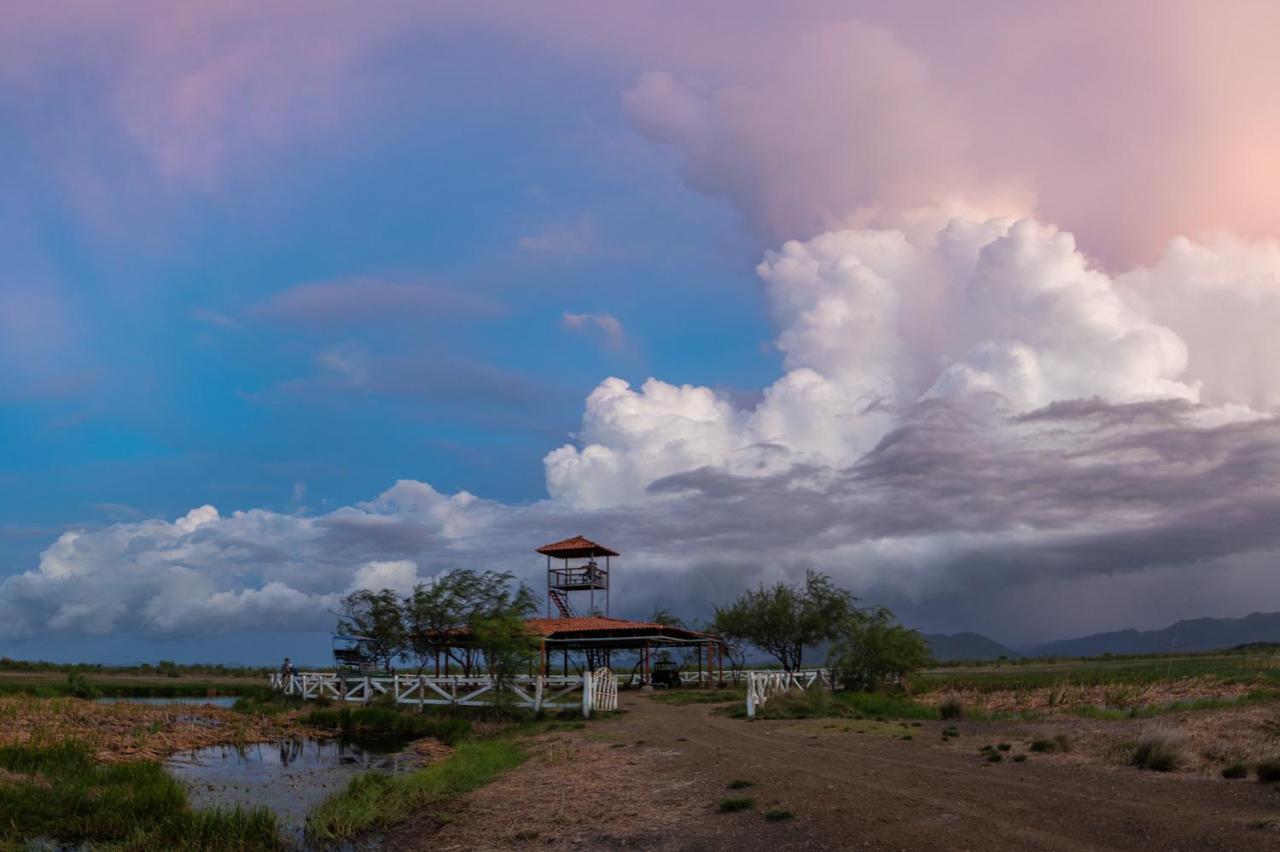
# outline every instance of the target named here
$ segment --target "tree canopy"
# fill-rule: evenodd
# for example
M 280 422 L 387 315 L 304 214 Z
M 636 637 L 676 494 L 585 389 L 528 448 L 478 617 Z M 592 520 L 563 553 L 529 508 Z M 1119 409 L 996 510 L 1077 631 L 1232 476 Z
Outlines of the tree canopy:
M 900 681 L 911 672 L 930 664 L 932 658 L 926 641 L 920 633 L 894 622 L 892 613 L 883 607 L 863 613 L 862 618 L 848 622 L 829 650 L 828 664 L 838 682 L 847 689 L 874 690 L 891 679 Z
M 801 668 L 805 648 L 835 639 L 845 628 L 847 622 L 862 617 L 852 594 L 834 585 L 827 575 L 809 570 L 802 584 L 777 583 L 747 591 L 726 607 L 716 607 L 713 624 L 716 630 L 730 644 L 748 643 L 774 656 L 788 672 Z

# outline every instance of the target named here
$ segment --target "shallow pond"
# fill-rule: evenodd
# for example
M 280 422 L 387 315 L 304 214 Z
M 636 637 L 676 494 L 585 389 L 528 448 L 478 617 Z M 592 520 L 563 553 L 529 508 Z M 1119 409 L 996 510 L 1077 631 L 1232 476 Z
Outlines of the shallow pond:
M 127 703 L 132 704 L 161 705 L 188 705 L 232 708 L 237 700 L 237 696 L 190 696 L 168 697 L 133 696 L 111 696 L 95 699 L 96 703 L 107 704 Z
M 421 759 L 415 755 L 401 752 L 404 742 L 327 740 L 289 740 L 243 747 L 216 746 L 175 755 L 167 761 L 168 769 L 188 787 L 190 803 L 197 808 L 221 806 L 268 807 L 276 813 L 282 830 L 296 841 L 301 841 L 307 814 L 324 799 L 343 788 L 354 775 L 371 770 L 390 772 L 408 771 L 421 765 Z

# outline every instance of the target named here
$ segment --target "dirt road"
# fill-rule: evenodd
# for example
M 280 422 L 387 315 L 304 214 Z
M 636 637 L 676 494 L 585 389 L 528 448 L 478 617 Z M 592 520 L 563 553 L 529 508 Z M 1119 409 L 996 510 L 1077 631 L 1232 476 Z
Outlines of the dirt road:
M 863 723 L 739 721 L 715 714 L 709 705 L 670 706 L 634 694 L 625 698 L 623 717 L 544 739 L 534 760 L 465 801 L 461 818 L 442 827 L 427 822 L 392 837 L 400 848 L 465 849 L 659 849 L 663 850 L 774 849 L 979 850 L 1220 850 L 1280 848 L 1280 790 L 1253 782 L 1144 772 L 1126 767 L 1081 764 L 1066 756 L 1029 755 L 1025 762 L 986 763 L 977 748 L 1006 736 L 1015 745 L 1009 756 L 1025 751 L 1027 726 L 963 723 L 959 739 L 943 742 L 940 722 L 909 729 Z M 721 797 L 751 795 L 754 809 L 735 813 L 717 812 Z M 771 823 L 762 814 L 771 809 L 789 810 L 795 817 Z M 736 779 L 753 782 L 750 788 L 731 791 L 726 786 Z

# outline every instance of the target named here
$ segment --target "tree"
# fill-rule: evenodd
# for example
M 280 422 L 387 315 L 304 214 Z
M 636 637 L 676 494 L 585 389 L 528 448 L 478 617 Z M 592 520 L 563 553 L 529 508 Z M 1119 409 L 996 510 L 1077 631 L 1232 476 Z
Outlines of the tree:
M 745 638 L 730 631 L 733 622 L 731 616 L 722 617 L 722 610 L 717 609 L 715 616 L 707 631 L 721 637 L 724 656 L 729 660 L 731 677 L 735 685 L 739 682 L 742 670 L 745 668 L 746 654 L 749 644 Z
M 393 589 L 384 589 L 378 592 L 370 590 L 360 590 L 352 593 L 343 599 L 339 616 L 338 629 L 340 633 L 363 638 L 363 648 L 383 670 L 390 670 L 393 660 L 405 657 L 408 649 L 408 637 L 400 598 Z
M 470 675 L 476 662 L 471 651 L 464 650 L 458 655 L 457 641 L 459 634 L 470 629 L 477 640 L 476 649 L 486 654 L 477 627 L 487 622 L 513 619 L 520 623 L 536 609 L 537 601 L 531 590 L 521 584 L 512 589 L 514 575 L 504 572 L 457 569 L 443 574 L 426 583 L 419 583 L 404 603 L 404 609 L 409 653 L 418 662 L 418 673 L 440 653 L 461 666 L 465 674 Z M 500 644 L 491 647 L 497 654 Z
M 803 584 L 795 585 L 781 582 L 746 592 L 726 608 L 715 607 L 714 624 L 727 641 L 748 643 L 774 656 L 788 672 L 801 668 L 804 649 L 836 638 L 848 621 L 859 617 L 855 596 L 835 586 L 827 575 L 808 570 Z
M 847 689 L 874 690 L 891 678 L 902 679 L 912 672 L 931 663 L 931 655 L 926 641 L 921 634 L 894 622 L 892 613 L 883 607 L 862 613 L 862 617 L 848 621 L 829 651 L 828 666 L 832 669 L 835 679 Z

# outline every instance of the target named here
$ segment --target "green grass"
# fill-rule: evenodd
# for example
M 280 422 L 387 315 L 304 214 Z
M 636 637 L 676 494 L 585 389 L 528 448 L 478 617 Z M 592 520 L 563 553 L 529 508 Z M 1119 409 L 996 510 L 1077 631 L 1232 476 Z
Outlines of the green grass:
M 1205 654 L 1161 655 L 1126 657 L 1105 657 L 1068 660 L 1033 660 L 936 668 L 912 677 L 915 691 L 964 690 L 983 692 L 1047 688 L 1067 683 L 1080 686 L 1143 685 L 1184 678 L 1211 677 L 1230 683 L 1255 683 L 1262 687 L 1280 687 L 1280 669 L 1270 666 L 1274 653 L 1217 652 Z
M 358 835 L 390 825 L 489 783 L 525 760 L 527 754 L 521 744 L 510 738 L 462 742 L 449 757 L 408 775 L 363 774 L 352 780 L 345 789 L 320 804 L 308 817 L 306 833 L 310 842 L 320 845 L 348 840 Z
M 1246 778 L 1249 773 L 1248 767 L 1243 763 L 1234 763 L 1224 767 L 1221 771 L 1221 776 L 1225 779 L 1235 779 Z
M 711 689 L 680 689 L 657 691 L 649 695 L 650 700 L 672 705 L 713 704 L 745 701 L 745 689 L 737 688 Z
M 801 692 L 794 692 L 772 698 L 765 704 L 757 708 L 757 717 L 767 719 L 846 718 L 871 718 L 881 722 L 890 719 L 936 719 L 936 710 L 902 695 L 874 692 L 831 692 L 825 689 L 815 688 Z M 735 706 L 729 714 L 739 718 L 746 717 L 745 706 Z
M 748 788 L 754 786 L 752 781 L 740 779 L 735 779 L 726 785 L 727 789 L 735 790 Z
M 470 736 L 473 726 L 469 719 L 453 714 L 407 710 L 391 707 L 370 706 L 354 708 L 349 707 L 314 710 L 301 719 L 307 724 L 336 731 L 348 736 L 416 738 L 428 737 L 453 745 Z
M 790 810 L 778 808 L 767 810 L 763 815 L 764 820 L 770 822 L 777 822 L 786 821 L 794 818 L 794 814 Z
M 738 812 L 755 809 L 755 798 L 747 797 L 724 797 L 718 802 L 717 811 L 724 813 Z
M 50 838 L 61 844 L 109 846 L 140 850 L 268 850 L 285 848 L 273 815 L 267 810 L 194 810 L 189 807 L 181 784 L 155 762 L 104 764 L 96 762 L 87 747 L 75 742 L 49 747 L 8 746 L 0 749 L 0 768 L 31 779 L 0 784 L 0 846 L 16 846 L 34 838 Z

